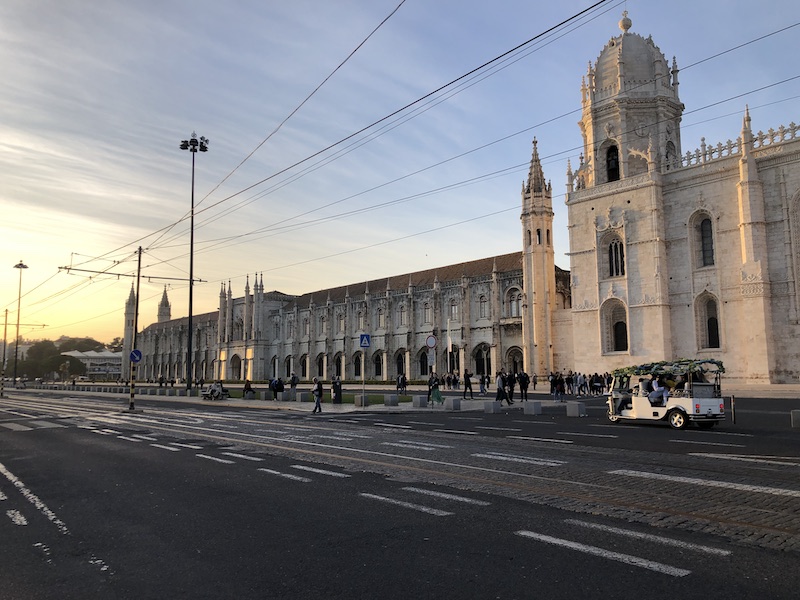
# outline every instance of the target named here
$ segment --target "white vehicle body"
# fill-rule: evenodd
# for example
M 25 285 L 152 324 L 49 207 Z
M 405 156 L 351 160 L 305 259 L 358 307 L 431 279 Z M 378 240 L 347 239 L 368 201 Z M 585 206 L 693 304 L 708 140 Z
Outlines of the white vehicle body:
M 609 421 L 616 422 L 631 420 L 666 421 L 675 429 L 684 429 L 691 421 L 703 428 L 710 428 L 717 422 L 725 419 L 725 401 L 721 394 L 720 378 L 723 371 L 720 361 L 704 361 L 698 362 L 684 360 L 645 365 L 619 370 L 614 373 L 614 381 L 607 401 Z M 644 386 L 650 375 L 675 377 L 679 382 L 680 389 L 671 389 L 665 401 L 663 397 L 651 399 Z

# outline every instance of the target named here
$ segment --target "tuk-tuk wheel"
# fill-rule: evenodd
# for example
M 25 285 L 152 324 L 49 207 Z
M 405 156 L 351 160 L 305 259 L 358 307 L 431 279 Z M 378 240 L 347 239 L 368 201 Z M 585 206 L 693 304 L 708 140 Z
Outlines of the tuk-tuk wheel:
M 682 429 L 686 428 L 688 424 L 688 420 L 686 415 L 680 410 L 676 409 L 671 409 L 667 415 L 667 420 L 670 426 L 675 429 Z
M 608 410 L 607 414 L 608 420 L 615 423 L 620 421 L 620 415 L 616 414 L 613 414 L 609 411 Z

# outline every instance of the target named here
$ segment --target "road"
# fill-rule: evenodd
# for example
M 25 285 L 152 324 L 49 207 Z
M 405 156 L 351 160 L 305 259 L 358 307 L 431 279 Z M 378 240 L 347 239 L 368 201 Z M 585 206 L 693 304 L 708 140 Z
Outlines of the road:
M 589 417 L 579 419 L 550 414 L 532 416 L 513 409 L 500 414 L 432 411 L 395 413 L 362 412 L 317 414 L 141 400 L 132 414 L 126 402 L 110 398 L 15 392 L 0 401 L 0 599 L 26 600 L 50 598 L 531 598 L 720 598 L 741 597 L 796 598 L 800 580 L 796 566 L 800 547 L 800 434 L 787 426 L 787 400 L 737 400 L 739 417 L 710 431 L 607 423 L 599 400 L 590 401 Z

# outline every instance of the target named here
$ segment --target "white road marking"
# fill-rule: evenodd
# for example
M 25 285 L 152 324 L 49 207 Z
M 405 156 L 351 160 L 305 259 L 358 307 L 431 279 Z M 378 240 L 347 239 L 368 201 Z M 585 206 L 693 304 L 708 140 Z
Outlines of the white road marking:
M 596 556 L 643 568 L 675 577 L 683 577 L 690 574 L 691 571 L 659 563 L 635 556 L 606 550 L 602 548 L 591 546 L 528 531 L 517 531 L 516 534 L 550 544 L 564 547 Z
M 271 469 L 264 468 L 260 468 L 257 470 L 274 475 L 282 477 L 296 481 L 305 482 L 307 483 L 312 481 L 312 479 L 292 474 L 279 472 Z
M 7 500 L 7 496 L 0 490 L 0 501 L 2 501 Z
M 650 479 L 662 480 L 711 487 L 731 489 L 748 492 L 763 493 L 779 496 L 787 496 L 800 498 L 800 491 L 787 489 L 734 483 L 728 482 L 676 476 L 671 476 L 662 474 L 627 470 L 608 471 L 609 474 L 622 475 Z
M 503 461 L 530 464 L 540 466 L 562 466 L 565 462 L 556 460 L 538 459 L 534 458 L 513 456 L 490 453 L 477 453 L 470 456 L 481 458 Z
M 430 442 L 424 441 L 404 440 L 402 439 L 398 441 L 405 444 L 414 445 L 418 445 L 426 447 L 441 448 L 446 449 L 453 448 L 452 445 L 432 443 Z
M 14 475 L 0 462 L 0 474 L 4 475 L 20 492 L 23 496 L 41 512 L 47 518 L 56 526 L 60 533 L 67 535 L 69 532 L 65 524 L 34 494 Z
M 10 422 L 8 423 L 0 423 L 0 427 L 1 426 L 14 431 L 29 431 L 33 429 L 33 428 L 18 423 Z
M 94 429 L 90 429 L 91 432 L 102 435 L 112 435 L 112 433 L 108 431 Z
M 198 453 L 196 456 L 202 458 L 225 464 L 235 464 L 235 461 L 220 458 Z
M 386 427 L 393 428 L 407 429 L 411 429 L 411 426 L 407 425 L 403 425 L 395 424 L 380 422 L 374 422 L 373 425 Z
M 348 478 L 352 475 L 339 472 L 335 472 L 303 465 L 291 465 L 291 468 L 297 469 L 330 476 L 344 478 Z
M 260 462 L 264 460 L 263 458 L 250 456 L 242 454 L 231 452 L 222 452 L 222 454 L 231 457 L 238 458 L 255 462 Z
M 489 502 L 447 493 L 430 490 L 414 487 L 402 487 L 403 490 L 445 499 L 481 506 L 488 506 L 492 503 Z
M 571 440 L 566 440 L 546 438 L 533 437 L 523 436 L 506 436 L 510 439 L 515 439 L 531 441 L 547 442 L 552 443 L 571 444 L 575 443 Z
M 521 428 L 513 428 L 501 427 L 481 426 L 477 426 L 474 428 L 479 429 L 493 430 L 502 431 L 521 431 Z
M 454 514 L 454 513 L 428 507 L 423 505 L 419 505 L 385 497 L 367 493 L 359 493 L 360 496 L 385 502 L 436 516 L 448 516 Z
M 201 446 L 190 444 L 174 442 L 170 442 L 170 445 L 178 446 L 178 447 L 197 450 L 204 448 Z
M 22 526 L 26 526 L 28 523 L 25 517 L 17 510 L 11 510 L 6 511 L 7 515 L 15 525 Z
M 147 441 L 157 441 L 157 438 L 140 434 L 133 434 L 132 437 L 133 437 Z
M 67 426 L 58 423 L 54 423 L 49 421 L 30 421 L 30 423 L 35 425 L 40 428 L 63 428 Z
M 779 457 L 775 456 L 765 457 L 753 456 L 731 455 L 708 453 L 689 453 L 690 456 L 694 456 L 727 460 L 768 464 L 800 467 L 800 462 L 795 463 L 790 461 L 798 461 L 800 458 L 794 457 Z
M 175 452 L 181 451 L 177 448 L 170 446 L 154 443 L 149 445 L 150 446 Z
M 583 436 L 587 437 L 608 438 L 615 439 L 619 436 L 611 434 L 596 434 L 573 432 L 556 432 L 556 434 L 560 435 Z
M 120 434 L 121 432 L 116 430 L 110 429 L 106 428 L 108 429 L 103 429 L 99 431 L 101 431 L 110 434 Z
M 408 449 L 422 450 L 427 451 L 433 451 L 437 449 L 433 446 L 431 446 L 416 444 L 412 444 L 400 442 L 385 442 L 380 445 L 398 447 Z
M 725 443 L 709 442 L 690 440 L 676 439 L 667 440 L 671 443 L 679 443 L 699 445 L 715 446 L 728 447 L 738 448 L 742 448 L 746 447 L 745 445 Z
M 566 519 L 565 522 L 571 524 L 583 527 L 634 538 L 694 551 L 723 556 L 727 556 L 733 553 L 730 551 L 691 543 L 655 535 L 633 531 L 615 527 L 573 519 Z
M 330 435 L 315 435 L 311 437 L 322 439 L 330 439 L 340 441 L 352 441 L 352 437 L 346 437 L 340 434 L 334 434 Z
M 434 431 L 438 432 L 458 434 L 465 435 L 480 435 L 478 432 L 470 431 L 455 430 L 445 429 L 435 429 Z
M 143 441 L 140 439 L 135 438 L 127 436 L 119 435 L 118 438 L 123 440 L 140 443 Z

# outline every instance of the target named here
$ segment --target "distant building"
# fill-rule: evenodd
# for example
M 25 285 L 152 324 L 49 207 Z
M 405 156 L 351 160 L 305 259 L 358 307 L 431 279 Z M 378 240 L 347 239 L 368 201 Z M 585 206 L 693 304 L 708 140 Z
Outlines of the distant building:
M 86 374 L 91 380 L 104 381 L 116 381 L 122 377 L 122 358 L 123 354 L 120 352 L 112 352 L 108 350 L 98 351 L 89 351 L 83 352 L 75 350 L 75 351 L 62 352 L 61 355 L 76 358 L 82 362 L 87 368 Z
M 544 375 L 553 370 L 603 373 L 620 366 L 685 357 L 721 358 L 731 379 L 743 383 L 795 383 L 800 375 L 800 139 L 796 123 L 754 133 L 748 109 L 744 109 L 741 130 L 728 140 L 683 153 L 680 128 L 684 107 L 680 100 L 677 61 L 669 62 L 651 38 L 632 33 L 627 13 L 620 22 L 621 33 L 610 39 L 581 82 L 583 152 L 574 171 L 570 164 L 566 173 L 570 272 L 554 266 L 552 190 L 543 173 L 535 139 L 528 177 L 522 187 L 520 252 L 293 296 L 264 290 L 263 277 L 245 285 L 243 297 L 234 298 L 230 285 L 221 287 L 218 312 L 194 316 L 192 378 L 254 380 L 288 376 L 359 379 L 391 381 L 401 372 L 416 380 L 431 370 L 493 373 L 500 368 Z M 144 355 L 137 378 L 185 377 L 187 318 L 171 320 L 166 290 L 156 323 L 143 329 L 136 343 Z M 125 342 L 130 349 L 135 300 L 132 290 L 126 308 Z M 431 334 L 437 338 L 431 367 L 425 342 Z M 369 348 L 360 348 L 361 333 L 372 335 Z

